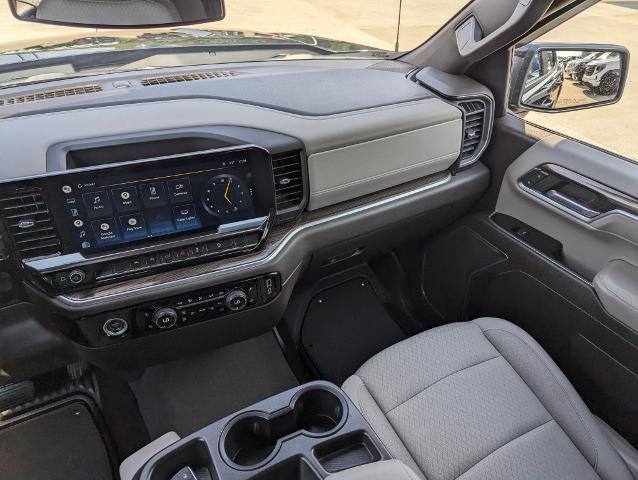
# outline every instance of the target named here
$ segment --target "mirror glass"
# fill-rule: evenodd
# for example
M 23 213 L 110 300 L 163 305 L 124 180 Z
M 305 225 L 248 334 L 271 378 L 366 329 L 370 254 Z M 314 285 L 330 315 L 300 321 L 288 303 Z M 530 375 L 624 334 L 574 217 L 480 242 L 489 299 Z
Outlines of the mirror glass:
M 540 49 L 533 52 L 521 90 L 520 105 L 537 109 L 556 110 L 567 109 L 614 101 L 619 93 L 623 72 L 624 55 L 618 51 L 597 51 Z
M 150 27 L 182 25 L 220 20 L 224 18 L 224 4 L 222 0 L 62 0 L 9 0 L 12 12 L 17 19 L 26 21 L 74 26 L 110 28 Z

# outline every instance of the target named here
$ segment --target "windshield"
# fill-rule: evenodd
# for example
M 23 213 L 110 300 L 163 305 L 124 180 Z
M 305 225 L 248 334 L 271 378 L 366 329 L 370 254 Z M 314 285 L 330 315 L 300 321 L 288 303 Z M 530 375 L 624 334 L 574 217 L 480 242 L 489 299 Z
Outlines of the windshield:
M 229 0 L 225 1 L 226 17 L 221 21 L 184 27 L 141 30 L 108 30 L 66 27 L 22 22 L 13 18 L 5 0 L 0 0 L 0 87 L 10 85 L 122 70 L 189 65 L 221 64 L 229 62 L 321 58 L 329 55 L 334 58 L 394 58 L 424 42 L 466 4 L 468 0 L 315 0 L 311 2 L 304 0 Z

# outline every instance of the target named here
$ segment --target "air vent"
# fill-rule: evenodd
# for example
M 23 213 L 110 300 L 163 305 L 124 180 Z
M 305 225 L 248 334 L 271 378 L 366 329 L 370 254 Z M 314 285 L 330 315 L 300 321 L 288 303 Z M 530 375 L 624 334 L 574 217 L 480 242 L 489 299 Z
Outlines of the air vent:
M 4 221 L 7 231 L 15 246 L 16 252 L 22 259 L 60 254 L 61 244 L 54 227 L 48 210 L 41 192 L 38 188 L 27 191 L 22 191 L 13 195 L 4 196 L 0 200 L 0 215 Z
M 231 77 L 238 75 L 237 72 L 226 70 L 218 70 L 220 71 L 202 72 L 179 75 L 165 76 L 151 77 L 143 79 L 140 83 L 144 86 L 148 86 L 168 84 L 201 80 L 213 79 Z
M 457 102 L 459 106 L 464 110 L 464 130 L 460 162 L 462 166 L 473 162 L 478 158 L 487 139 L 486 137 L 485 124 L 487 108 L 486 103 L 482 100 L 476 99 Z
M 278 219 L 288 219 L 291 212 L 294 215 L 302 206 L 304 199 L 304 170 L 302 164 L 302 156 L 301 151 L 295 151 L 272 156 L 273 170 L 275 187 L 276 205 Z
M 102 87 L 98 85 L 88 85 L 74 88 L 46 91 L 35 94 L 12 97 L 0 98 L 0 106 L 6 106 L 26 103 L 57 98 L 95 93 L 102 92 Z

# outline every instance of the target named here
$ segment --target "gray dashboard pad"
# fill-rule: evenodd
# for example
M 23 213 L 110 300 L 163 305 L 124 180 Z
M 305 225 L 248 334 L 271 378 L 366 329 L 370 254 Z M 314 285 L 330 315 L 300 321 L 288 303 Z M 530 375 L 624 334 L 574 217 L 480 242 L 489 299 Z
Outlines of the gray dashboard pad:
M 5 179 L 46 173 L 46 154 L 56 145 L 68 142 L 214 125 L 231 125 L 285 134 L 301 140 L 308 155 L 310 182 L 310 209 L 318 208 L 376 191 L 447 169 L 459 156 L 462 133 L 462 117 L 459 109 L 406 78 L 404 72 L 383 71 L 360 67 L 368 64 L 344 61 L 348 68 L 295 67 L 283 62 L 281 66 L 264 66 L 263 71 L 254 66 L 246 69 L 232 68 L 238 75 L 233 77 L 164 85 L 155 88 L 133 87 L 127 93 L 112 92 L 107 88 L 95 96 L 78 97 L 89 103 L 80 108 L 52 109 L 61 100 L 53 99 L 48 111 L 0 119 L 0 128 L 3 132 L 5 157 L 12 160 L 3 165 L 1 177 Z M 115 103 L 106 106 L 102 93 Z M 123 103 L 126 96 L 132 99 Z

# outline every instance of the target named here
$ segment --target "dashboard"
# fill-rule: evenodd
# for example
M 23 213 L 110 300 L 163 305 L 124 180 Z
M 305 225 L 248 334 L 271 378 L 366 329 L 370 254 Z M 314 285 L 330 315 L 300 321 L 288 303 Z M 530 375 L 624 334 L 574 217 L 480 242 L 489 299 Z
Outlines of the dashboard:
M 15 279 L 13 291 L 35 305 L 95 364 L 144 365 L 164 360 L 168 351 L 179 351 L 176 340 L 192 348 L 227 344 L 269 330 L 280 320 L 296 283 L 309 271 L 329 272 L 373 255 L 380 248 L 388 248 L 399 229 L 403 239 L 438 228 L 465 211 L 487 186 L 488 171 L 478 160 L 490 137 L 494 103 L 487 88 L 464 77 L 462 82 L 445 82 L 437 72 L 415 73 L 399 62 L 345 61 L 300 61 L 226 66 L 233 75 L 189 76 L 195 66 L 179 72 L 122 73 L 99 76 L 85 94 L 79 79 L 63 82 L 75 94 L 63 101 L 54 95 L 43 101 L 23 101 L 18 109 L 15 98 L 47 98 L 36 93 L 43 85 L 6 93 L 0 111 L 0 130 L 5 134 L 4 157 L 12 159 L 0 179 L 0 217 L 6 258 L 0 265 Z

